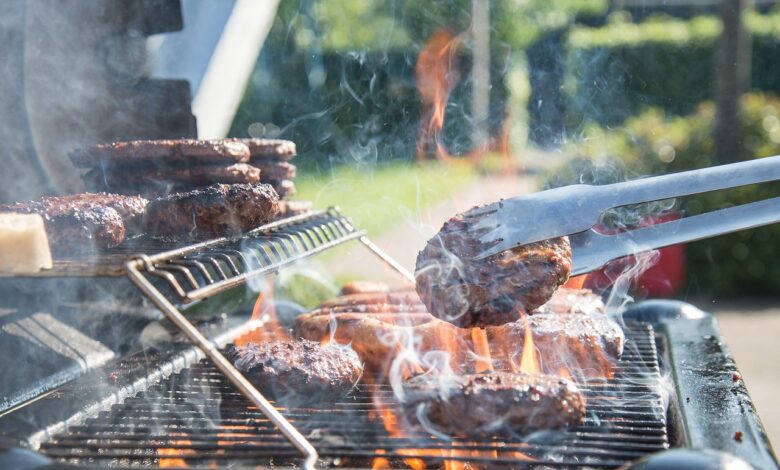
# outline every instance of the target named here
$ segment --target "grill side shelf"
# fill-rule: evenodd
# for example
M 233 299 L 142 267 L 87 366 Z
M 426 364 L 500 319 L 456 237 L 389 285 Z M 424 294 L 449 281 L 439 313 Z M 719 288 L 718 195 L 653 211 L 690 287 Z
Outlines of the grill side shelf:
M 668 338 L 668 350 L 671 373 L 677 386 L 677 397 L 689 447 L 696 449 L 712 448 L 731 453 L 761 469 L 779 469 L 778 463 L 743 381 L 739 377 L 737 367 L 718 330 L 714 319 L 708 315 L 697 319 L 672 319 L 664 321 L 659 328 Z

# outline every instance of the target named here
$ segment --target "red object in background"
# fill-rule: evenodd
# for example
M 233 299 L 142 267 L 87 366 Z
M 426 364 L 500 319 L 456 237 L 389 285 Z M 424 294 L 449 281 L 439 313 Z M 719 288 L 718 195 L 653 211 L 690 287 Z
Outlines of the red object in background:
M 675 245 L 659 249 L 654 264 L 639 275 L 636 279 L 632 281 L 631 288 L 634 293 L 642 297 L 651 297 L 662 298 L 671 297 L 680 292 L 685 283 L 686 274 L 685 245 Z M 585 287 L 598 292 L 610 287 L 617 277 L 624 271 L 626 264 L 625 259 L 616 260 L 599 270 L 584 276 L 579 276 L 572 278 L 566 283 L 567 287 L 578 288 Z M 669 213 L 647 219 L 648 220 L 639 226 L 646 226 L 676 220 L 681 218 L 680 214 Z

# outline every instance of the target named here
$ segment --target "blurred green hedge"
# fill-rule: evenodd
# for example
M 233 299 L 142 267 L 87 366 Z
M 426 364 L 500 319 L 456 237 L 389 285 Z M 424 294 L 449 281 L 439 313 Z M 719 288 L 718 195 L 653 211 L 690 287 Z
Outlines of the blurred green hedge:
M 640 23 L 627 22 L 616 15 L 617 19 L 600 28 L 574 27 L 569 34 L 567 68 L 569 74 L 567 86 L 570 98 L 569 117 L 569 129 L 575 129 L 591 119 L 605 126 L 617 124 L 648 106 L 659 107 L 670 113 L 681 115 L 691 113 L 700 102 L 712 98 L 714 63 L 716 41 L 721 29 L 720 21 L 716 17 L 700 16 L 687 21 L 665 17 L 652 18 Z M 780 14 L 776 13 L 766 15 L 750 12 L 746 17 L 746 24 L 753 37 L 751 89 L 780 93 L 780 69 L 775 65 L 780 54 Z
M 706 102 L 699 105 L 691 115 L 683 117 L 667 116 L 659 108 L 650 109 L 625 121 L 619 128 L 607 129 L 593 125 L 585 129 L 582 139 L 570 145 L 566 151 L 574 160 L 565 168 L 558 169 L 545 177 L 547 187 L 575 183 L 605 184 L 646 175 L 655 175 L 711 166 L 714 146 L 711 134 L 715 115 L 713 103 Z M 688 255 L 688 289 L 684 294 L 707 294 L 719 297 L 746 295 L 776 295 L 780 288 L 780 224 L 746 231 L 689 244 Z M 743 97 L 742 133 L 744 153 L 740 159 L 751 159 L 780 154 L 780 98 L 752 92 Z M 677 207 L 689 215 L 772 197 L 780 196 L 780 187 L 776 184 L 767 184 L 685 198 L 677 202 Z M 627 221 L 626 226 L 639 221 Z M 659 210 L 657 206 L 648 210 Z M 642 211 L 631 212 L 641 215 Z

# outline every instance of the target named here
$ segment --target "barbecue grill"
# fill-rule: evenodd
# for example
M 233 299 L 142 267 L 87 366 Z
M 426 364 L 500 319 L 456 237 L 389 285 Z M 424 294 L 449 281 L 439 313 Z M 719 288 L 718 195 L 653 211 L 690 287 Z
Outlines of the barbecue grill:
M 2 468 L 32 468 L 54 465 L 137 467 L 233 467 L 250 466 L 299 467 L 307 465 L 301 451 L 309 444 L 319 453 L 318 466 L 372 468 L 438 468 L 467 462 L 478 468 L 616 468 L 672 448 L 717 449 L 739 456 L 759 469 L 779 467 L 734 363 L 710 315 L 682 302 L 650 301 L 637 304 L 623 314 L 627 348 L 612 378 L 581 381 L 587 400 L 587 417 L 581 426 L 559 432 L 478 440 L 442 439 L 423 432 L 399 435 L 389 432 L 378 415 L 394 408 L 392 389 L 384 385 L 359 385 L 350 395 L 335 403 L 266 409 L 268 404 L 218 353 L 246 333 L 262 340 L 271 334 L 260 321 L 235 316 L 194 317 L 194 312 L 214 309 L 246 283 L 348 241 L 357 241 L 407 279 L 411 275 L 369 240 L 349 219 L 334 208 L 267 224 L 239 238 L 224 238 L 176 248 L 140 240 L 122 251 L 90 259 L 60 260 L 45 278 L 5 279 L 14 283 L 97 282 L 87 274 L 99 272 L 101 281 L 121 284 L 122 298 L 134 298 L 127 292 L 127 277 L 170 321 L 157 324 L 166 334 L 142 332 L 140 344 L 128 353 L 93 362 L 63 376 L 54 366 L 35 389 L 21 387 L 19 395 L 8 398 L 0 416 L 0 433 L 8 447 L 0 456 Z M 134 308 L 150 310 L 148 303 L 138 301 Z M 150 254 L 128 256 L 146 250 Z

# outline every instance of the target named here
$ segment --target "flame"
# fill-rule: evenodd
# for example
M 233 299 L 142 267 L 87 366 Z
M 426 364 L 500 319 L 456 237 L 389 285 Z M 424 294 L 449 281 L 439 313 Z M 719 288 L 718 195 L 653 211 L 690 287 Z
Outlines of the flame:
M 391 410 L 386 407 L 378 408 L 378 413 L 386 430 L 391 437 L 403 437 L 406 435 L 399 425 L 397 416 Z M 420 458 L 410 457 L 403 460 L 412 470 L 424 470 L 426 467 L 424 460 Z M 402 455 L 417 456 L 424 455 L 424 451 L 420 449 L 397 449 L 396 451 Z M 381 448 L 374 451 L 379 454 L 385 454 Z M 378 458 L 386 462 L 388 461 L 383 458 Z M 375 406 L 379 405 L 375 399 Z M 377 467 L 380 468 L 388 468 L 386 467 Z M 377 458 L 375 458 L 376 463 Z
M 269 288 L 266 292 L 260 292 L 253 306 L 250 321 L 254 321 L 259 322 L 262 326 L 238 337 L 233 343 L 237 346 L 243 346 L 250 343 L 257 343 L 265 341 L 269 339 L 276 339 L 280 340 L 289 339 L 289 334 L 279 325 L 274 302 L 273 289 Z M 273 286 L 273 279 L 269 278 L 269 285 Z
M 557 370 L 557 375 L 561 377 L 565 378 L 569 380 L 573 380 L 573 378 L 569 371 L 566 367 L 562 366 Z
M 476 355 L 477 355 L 474 368 L 476 373 L 492 370 L 494 369 L 489 346 L 487 334 L 485 330 L 481 328 L 473 328 L 471 331 L 471 337 L 473 342 Z
M 417 142 L 416 159 L 421 160 L 426 158 L 431 142 L 435 144 L 436 154 L 441 160 L 448 161 L 452 160 L 451 156 L 441 142 L 439 136 L 444 124 L 446 105 L 450 94 L 459 79 L 455 54 L 461 42 L 460 38 L 444 30 L 439 30 L 430 37 L 420 51 L 415 69 L 417 87 L 422 103 L 422 113 L 419 133 Z
M 522 319 L 524 323 L 524 338 L 523 347 L 519 369 L 521 371 L 530 374 L 540 374 L 540 368 L 539 359 L 534 344 L 532 331 L 526 314 L 522 314 Z
M 181 439 L 179 440 L 173 440 L 168 443 L 174 447 L 159 448 L 156 450 L 157 456 L 160 457 L 158 461 L 158 466 L 162 468 L 176 468 L 189 467 L 184 459 L 181 455 L 194 455 L 195 451 L 192 449 L 183 449 L 175 447 L 177 446 L 188 446 L 192 444 L 192 441 L 187 439 Z M 171 436 L 186 436 L 186 434 L 180 433 L 175 433 Z
M 444 460 L 444 466 L 445 470 L 464 470 L 466 467 L 464 461 L 452 460 Z M 452 449 L 448 452 L 446 451 L 442 451 L 443 456 L 448 453 L 450 457 L 465 457 L 469 456 L 469 452 L 465 451 L 461 451 Z
M 391 469 L 390 464 L 387 458 L 381 457 L 375 457 L 372 463 L 371 470 L 378 470 Z M 386 452 L 382 449 L 376 449 L 375 453 L 383 456 Z

